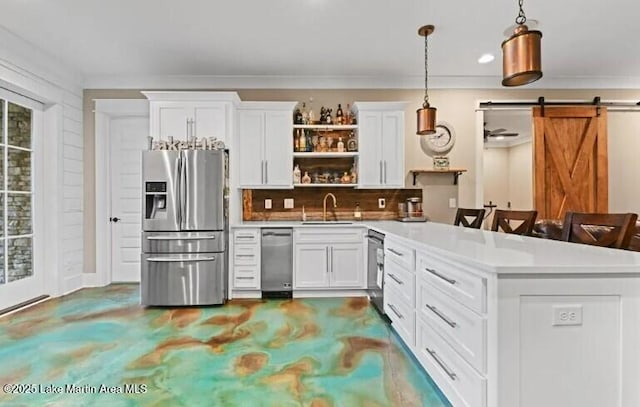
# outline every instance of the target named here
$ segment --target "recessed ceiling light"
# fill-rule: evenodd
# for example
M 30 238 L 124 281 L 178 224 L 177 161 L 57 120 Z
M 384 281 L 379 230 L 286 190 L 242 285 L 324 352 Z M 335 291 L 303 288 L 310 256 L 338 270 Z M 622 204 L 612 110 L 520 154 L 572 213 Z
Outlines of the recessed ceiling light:
M 498 140 L 504 140 L 505 137 L 503 136 L 496 136 L 495 139 Z
M 484 54 L 478 59 L 478 63 L 483 64 L 485 64 L 491 62 L 495 59 L 495 56 L 492 54 L 486 53 L 488 54 Z

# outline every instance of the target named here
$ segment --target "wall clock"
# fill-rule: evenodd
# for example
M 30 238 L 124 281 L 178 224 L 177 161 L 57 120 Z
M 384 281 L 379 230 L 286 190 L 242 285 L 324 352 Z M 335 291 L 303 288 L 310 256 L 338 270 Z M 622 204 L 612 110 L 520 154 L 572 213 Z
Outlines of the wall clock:
M 421 142 L 430 151 L 439 155 L 448 153 L 453 147 L 455 143 L 455 133 L 453 127 L 449 123 L 443 122 L 437 122 L 435 130 L 437 131 L 433 134 L 424 136 Z

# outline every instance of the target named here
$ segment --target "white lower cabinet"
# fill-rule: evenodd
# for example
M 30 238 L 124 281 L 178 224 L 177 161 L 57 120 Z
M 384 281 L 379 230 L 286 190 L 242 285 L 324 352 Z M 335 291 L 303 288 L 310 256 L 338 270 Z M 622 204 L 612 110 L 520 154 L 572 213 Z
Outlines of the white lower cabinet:
M 365 275 L 364 229 L 360 228 L 302 228 L 294 230 L 294 271 L 293 288 L 306 290 L 321 289 L 362 289 L 366 288 Z
M 329 247 L 325 244 L 301 244 L 296 246 L 294 256 L 294 279 L 293 283 L 294 289 L 312 289 L 329 287 L 330 283 L 329 272 Z
M 411 349 L 415 344 L 415 313 L 413 307 L 407 305 L 402 296 L 396 289 L 385 286 L 384 297 L 384 311 L 391 321 L 394 328 L 398 332 L 400 336 Z
M 416 355 L 423 366 L 455 407 L 485 407 L 487 403 L 487 380 L 470 365 L 428 324 L 418 319 L 418 328 L 416 350 Z
M 230 270 L 233 270 L 232 285 L 233 290 L 261 290 L 260 269 L 261 258 L 260 241 L 260 229 L 255 229 L 238 229 L 233 231 L 231 240 L 233 243 Z

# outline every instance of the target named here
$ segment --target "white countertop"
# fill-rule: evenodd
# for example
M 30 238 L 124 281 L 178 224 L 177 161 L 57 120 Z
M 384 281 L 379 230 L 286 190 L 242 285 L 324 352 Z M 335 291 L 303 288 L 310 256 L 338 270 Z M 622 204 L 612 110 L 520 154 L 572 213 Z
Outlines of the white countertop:
M 309 225 L 291 221 L 287 222 L 245 222 L 231 227 L 367 227 L 378 231 L 389 237 L 400 239 L 434 254 L 443 254 L 467 264 L 482 266 L 485 270 L 505 274 L 547 273 L 554 274 L 571 273 L 640 273 L 640 252 L 604 248 L 586 245 L 466 228 L 433 222 L 419 223 L 405 223 L 394 221 L 373 221 L 355 222 L 351 224 Z

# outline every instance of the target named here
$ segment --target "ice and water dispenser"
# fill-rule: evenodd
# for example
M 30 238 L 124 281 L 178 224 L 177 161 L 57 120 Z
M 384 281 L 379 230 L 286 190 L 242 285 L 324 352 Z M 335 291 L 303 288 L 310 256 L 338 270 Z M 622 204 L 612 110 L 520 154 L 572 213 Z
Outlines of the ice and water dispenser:
M 145 182 L 145 219 L 167 219 L 167 182 Z

